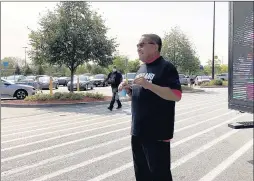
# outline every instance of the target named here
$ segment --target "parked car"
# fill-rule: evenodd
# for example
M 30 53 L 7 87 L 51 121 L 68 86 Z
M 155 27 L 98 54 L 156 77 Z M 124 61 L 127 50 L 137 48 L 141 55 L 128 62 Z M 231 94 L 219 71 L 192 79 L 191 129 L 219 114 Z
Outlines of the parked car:
M 201 84 L 206 82 L 210 82 L 211 80 L 209 76 L 201 75 L 203 76 L 197 76 L 195 79 L 195 85 L 201 85 Z
M 18 84 L 16 84 L 12 82 L 7 80 L 1 79 L 0 89 L 1 95 L 1 97 L 13 97 L 19 99 L 24 99 L 28 96 L 34 95 L 35 93 L 36 92 L 34 87 L 26 85 Z
M 129 84 L 133 84 L 134 78 L 135 80 L 136 73 L 128 73 L 125 75 L 123 75 L 123 81 L 126 81 L 126 77 L 127 75 L 128 83 Z
M 188 85 L 189 82 L 187 77 L 183 74 L 179 74 L 179 77 L 181 85 Z
M 59 85 L 67 86 L 68 82 L 72 79 L 69 77 L 60 77 L 56 80 L 58 80 Z
M 228 81 L 228 73 L 224 73 L 216 75 L 216 79 L 219 79 L 223 81 Z
M 36 88 L 41 90 L 44 89 L 49 89 L 50 81 L 51 78 L 52 80 L 53 88 L 58 89 L 59 85 L 58 80 L 53 78 L 54 77 L 48 76 L 37 76 L 36 82 L 37 80 L 38 84 L 38 87 Z
M 80 90 L 84 90 L 93 89 L 94 88 L 94 84 L 93 84 L 92 80 L 90 80 L 88 76 L 81 75 L 80 77 L 79 75 L 79 88 Z M 73 85 L 73 90 L 77 90 L 77 81 L 78 76 L 74 76 Z M 70 91 L 71 81 L 69 81 L 67 85 L 68 90 Z
M 16 82 L 16 84 L 20 84 L 32 86 L 37 89 L 38 87 L 38 83 L 35 78 L 37 76 L 25 76 L 27 77 L 23 80 Z
M 21 75 L 14 75 L 6 77 L 6 81 L 7 80 L 10 82 L 16 83 L 16 82 L 24 80 L 26 77 L 27 76 Z
M 104 86 L 102 87 L 108 86 L 108 83 L 107 82 L 103 83 L 107 77 L 107 75 L 103 74 L 97 74 L 95 75 L 91 78 L 91 79 L 93 83 L 96 87 L 99 86 Z

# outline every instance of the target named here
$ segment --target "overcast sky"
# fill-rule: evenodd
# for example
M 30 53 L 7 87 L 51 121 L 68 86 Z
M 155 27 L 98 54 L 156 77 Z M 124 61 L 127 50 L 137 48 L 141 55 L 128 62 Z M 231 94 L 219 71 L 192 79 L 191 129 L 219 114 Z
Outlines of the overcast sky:
M 203 65 L 212 57 L 212 36 L 213 14 L 213 2 L 93 2 L 91 4 L 93 9 L 96 9 L 103 17 L 106 21 L 106 25 L 110 28 L 108 35 L 117 38 L 118 43 L 120 44 L 118 49 L 120 53 L 126 55 L 132 59 L 137 58 L 136 45 L 141 35 L 145 33 L 155 33 L 163 37 L 164 32 L 168 31 L 175 26 L 179 26 L 194 44 L 198 55 Z M 44 14 L 46 9 L 54 9 L 56 2 L 1 2 L 1 58 L 8 56 L 12 56 L 24 58 L 25 54 L 22 47 L 29 46 L 29 42 L 28 37 L 29 31 L 27 27 L 34 29 L 38 28 L 37 21 L 40 13 Z M 228 43 L 228 2 L 216 2 L 216 28 L 215 53 L 221 59 L 223 59 L 223 63 L 227 63 Z

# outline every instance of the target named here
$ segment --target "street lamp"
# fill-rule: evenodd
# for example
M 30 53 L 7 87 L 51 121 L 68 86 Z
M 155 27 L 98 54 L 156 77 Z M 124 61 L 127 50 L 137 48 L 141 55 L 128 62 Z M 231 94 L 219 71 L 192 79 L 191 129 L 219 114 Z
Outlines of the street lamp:
M 21 47 L 25 49 L 25 68 L 27 64 L 26 61 L 26 48 L 28 47 Z
M 213 43 L 212 58 L 212 79 L 214 79 L 214 72 L 215 74 L 214 70 L 215 72 L 214 67 L 214 58 L 215 44 L 215 1 L 214 1 L 213 16 Z

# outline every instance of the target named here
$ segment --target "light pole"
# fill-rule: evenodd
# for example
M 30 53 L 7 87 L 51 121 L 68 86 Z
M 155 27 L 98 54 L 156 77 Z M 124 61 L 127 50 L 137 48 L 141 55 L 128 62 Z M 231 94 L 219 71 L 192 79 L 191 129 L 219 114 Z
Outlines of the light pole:
M 25 49 L 25 68 L 27 64 L 26 61 L 26 48 L 28 47 L 21 47 Z
M 212 79 L 214 79 L 214 72 L 215 74 L 214 70 L 215 72 L 214 67 L 214 62 L 215 64 L 214 59 L 215 44 L 215 1 L 214 1 L 213 16 L 213 43 L 212 58 Z

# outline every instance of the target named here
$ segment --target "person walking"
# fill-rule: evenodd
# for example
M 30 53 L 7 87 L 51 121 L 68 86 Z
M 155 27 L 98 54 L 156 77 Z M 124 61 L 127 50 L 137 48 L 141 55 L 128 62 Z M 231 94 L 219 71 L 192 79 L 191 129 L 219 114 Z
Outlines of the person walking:
M 136 76 L 132 85 L 128 85 L 126 82 L 122 82 L 119 86 L 119 92 L 124 88 L 131 99 L 132 122 L 131 125 L 131 143 L 134 166 L 136 181 L 172 181 L 171 166 L 170 141 L 173 137 L 175 116 L 175 102 L 181 101 L 182 93 L 181 86 L 177 69 L 171 62 L 165 60 L 160 54 L 162 43 L 161 38 L 155 34 L 144 34 L 137 45 L 137 49 L 140 60 L 144 63 L 137 72 Z
M 112 98 L 110 104 L 108 108 L 111 112 L 114 106 L 115 101 L 117 102 L 118 106 L 116 109 L 120 109 L 122 106 L 121 101 L 119 99 L 118 92 L 118 88 L 123 79 L 122 76 L 122 74 L 118 71 L 117 70 L 116 66 L 114 66 L 113 69 L 113 71 L 108 74 L 108 76 L 104 82 L 105 84 L 106 80 L 111 86 L 112 92 Z

